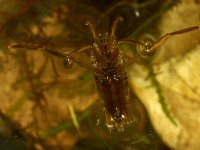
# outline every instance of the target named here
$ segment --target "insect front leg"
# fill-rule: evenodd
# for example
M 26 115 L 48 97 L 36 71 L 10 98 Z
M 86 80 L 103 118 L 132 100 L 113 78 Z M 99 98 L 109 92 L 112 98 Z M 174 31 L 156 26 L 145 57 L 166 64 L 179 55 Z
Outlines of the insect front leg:
M 68 63 L 71 64 L 69 63 L 74 62 L 80 66 L 81 66 L 86 69 L 91 71 L 95 71 L 94 72 L 102 74 L 102 71 L 97 68 L 93 66 L 91 62 L 83 59 L 76 59 L 76 55 L 81 52 L 85 51 L 92 48 L 92 46 L 88 46 L 84 47 L 80 49 L 75 50 L 68 54 L 66 56 L 64 60 L 68 65 Z

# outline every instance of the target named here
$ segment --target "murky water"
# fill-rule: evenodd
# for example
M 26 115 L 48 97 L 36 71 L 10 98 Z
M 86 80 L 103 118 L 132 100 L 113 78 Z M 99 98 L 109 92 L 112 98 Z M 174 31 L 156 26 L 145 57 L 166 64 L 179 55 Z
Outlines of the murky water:
M 117 40 L 126 38 L 140 40 L 145 38 L 158 39 L 164 34 L 188 27 L 200 25 L 200 5 L 198 1 L 188 0 L 177 1 L 173 0 L 160 1 L 156 0 L 134 0 L 130 1 L 124 0 L 116 1 L 112 0 L 96 1 L 89 0 L 77 1 L 57 1 L 53 0 L 47 1 L 33 1 L 25 0 L 6 2 L 2 0 L 0 10 L 0 91 L 0 147 L 4 150 L 23 149 L 27 150 L 32 149 L 38 150 L 95 149 L 154 150 L 166 150 L 171 149 L 192 150 L 200 147 L 198 143 L 199 111 L 199 88 L 197 83 L 199 78 L 198 65 L 200 30 L 172 38 L 156 51 L 155 55 L 148 57 L 126 69 L 129 77 L 130 97 L 130 109 L 135 122 L 129 126 L 124 128 L 123 132 L 107 129 L 105 124 L 104 107 L 98 96 L 92 72 L 75 63 L 69 68 L 64 67 L 62 58 L 51 55 L 53 53 L 41 49 L 45 46 L 61 54 L 66 54 L 76 49 L 92 44 L 93 38 L 88 28 L 84 25 L 86 21 L 90 20 L 95 29 L 97 34 L 106 32 L 110 32 L 113 20 L 118 16 L 123 16 L 123 21 L 119 23 L 116 32 Z M 123 44 L 120 48 L 127 57 L 131 56 L 137 51 L 133 50 L 138 47 Z M 16 49 L 7 47 L 14 44 L 39 45 L 40 49 Z M 90 63 L 89 52 L 76 54 L 76 59 Z

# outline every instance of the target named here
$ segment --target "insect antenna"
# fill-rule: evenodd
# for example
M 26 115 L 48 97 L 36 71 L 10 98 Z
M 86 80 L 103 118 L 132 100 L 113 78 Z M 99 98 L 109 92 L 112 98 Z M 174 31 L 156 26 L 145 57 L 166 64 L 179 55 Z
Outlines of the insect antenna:
M 89 27 L 90 31 L 92 33 L 94 40 L 96 36 L 96 33 L 92 23 L 88 20 L 87 20 L 85 24 L 85 25 Z
M 111 29 L 111 34 L 114 35 L 115 35 L 115 33 L 117 26 L 119 22 L 119 21 L 123 21 L 123 18 L 120 16 L 118 16 L 113 23 Z

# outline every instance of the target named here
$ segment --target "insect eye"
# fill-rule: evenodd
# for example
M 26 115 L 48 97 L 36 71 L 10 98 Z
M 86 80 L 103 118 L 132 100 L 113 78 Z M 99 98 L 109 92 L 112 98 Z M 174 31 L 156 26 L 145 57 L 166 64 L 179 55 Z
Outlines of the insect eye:
M 71 66 L 73 65 L 73 61 L 70 55 L 68 55 L 64 58 L 63 63 L 66 68 L 72 67 Z

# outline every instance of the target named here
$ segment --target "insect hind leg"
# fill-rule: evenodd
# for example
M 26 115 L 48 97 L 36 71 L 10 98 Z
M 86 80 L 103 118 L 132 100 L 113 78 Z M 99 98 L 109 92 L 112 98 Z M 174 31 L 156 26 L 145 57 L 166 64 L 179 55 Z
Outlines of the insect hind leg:
M 147 43 L 145 43 L 145 48 L 138 53 L 141 55 L 147 55 L 151 54 L 155 52 L 156 48 L 158 48 L 162 45 L 169 39 L 176 35 L 178 35 L 189 32 L 199 29 L 199 26 L 193 26 L 195 27 L 191 27 L 176 31 L 168 33 L 163 36 L 158 40 L 155 42 L 151 44 Z

